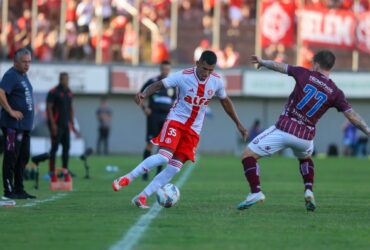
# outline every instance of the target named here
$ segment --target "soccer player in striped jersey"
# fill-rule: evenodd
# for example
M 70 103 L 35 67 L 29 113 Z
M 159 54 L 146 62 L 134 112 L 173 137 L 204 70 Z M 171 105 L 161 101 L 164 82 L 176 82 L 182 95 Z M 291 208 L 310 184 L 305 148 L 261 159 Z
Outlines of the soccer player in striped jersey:
M 269 156 L 285 148 L 290 147 L 299 161 L 300 171 L 303 178 L 305 188 L 304 195 L 307 211 L 314 211 L 316 207 L 313 191 L 314 175 L 314 163 L 311 158 L 314 147 L 313 141 L 315 134 L 315 128 L 316 124 L 329 108 L 334 107 L 340 112 L 353 124 L 368 136 L 370 136 L 370 129 L 363 119 L 356 113 L 348 102 L 344 94 L 329 77 L 330 72 L 335 63 L 335 56 L 331 51 L 323 50 L 314 55 L 313 62 L 313 69 L 309 70 L 305 68 L 293 66 L 268 60 L 264 60 L 256 56 L 251 56 L 252 63 L 256 64 L 257 68 L 264 67 L 293 77 L 296 83 L 294 89 L 290 95 L 282 113 L 279 118 L 276 124 L 265 130 L 252 141 L 248 145 L 242 157 L 242 162 L 244 169 L 244 173 L 249 184 L 251 190 L 246 199 L 238 205 L 238 210 L 246 209 L 255 204 L 265 200 L 265 196 L 261 191 L 259 178 L 260 170 L 257 160 L 262 157 Z
M 138 196 L 135 197 L 131 202 L 140 208 L 148 208 L 146 201 L 148 197 L 170 181 L 176 173 L 180 171 L 184 163 L 188 160 L 194 161 L 196 151 L 206 111 L 206 107 L 214 96 L 219 98 L 222 106 L 225 111 L 233 121 L 244 139 L 247 137 L 247 131 L 241 123 L 238 117 L 231 100 L 226 93 L 223 81 L 219 75 L 213 72 L 217 61 L 217 57 L 215 53 L 211 51 L 204 51 L 201 56 L 195 67 L 178 72 L 147 87 L 144 91 L 139 93 L 135 96 L 135 100 L 138 105 L 142 105 L 144 99 L 151 95 L 163 87 L 168 88 L 176 88 L 177 98 L 170 111 L 159 135 L 151 140 L 153 144 L 159 145 L 159 149 L 158 153 L 147 158 L 129 173 L 113 181 L 112 186 L 115 191 L 119 190 L 123 187 L 128 185 L 136 178 L 160 165 L 167 165 L 167 167 L 156 176 Z

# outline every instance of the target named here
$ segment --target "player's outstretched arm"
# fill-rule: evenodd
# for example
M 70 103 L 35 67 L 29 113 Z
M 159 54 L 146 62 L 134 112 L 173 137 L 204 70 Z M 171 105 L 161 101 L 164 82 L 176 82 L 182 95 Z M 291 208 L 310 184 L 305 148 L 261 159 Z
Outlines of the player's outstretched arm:
M 158 81 L 150 85 L 146 88 L 145 88 L 143 92 L 140 92 L 135 95 L 135 102 L 140 106 L 144 105 L 143 104 L 143 101 L 146 97 L 151 95 L 162 88 L 164 86 L 162 81 Z
M 255 55 L 252 55 L 251 57 L 251 61 L 253 64 L 257 64 L 257 68 L 265 67 L 272 70 L 282 73 L 287 74 L 287 68 L 288 65 L 284 63 L 272 61 L 273 60 L 265 60 Z
M 355 126 L 363 132 L 369 137 L 370 137 L 370 129 L 369 127 L 360 115 L 352 109 L 351 110 L 344 112 L 344 116 Z
M 230 98 L 228 97 L 225 98 L 220 100 L 222 106 L 225 111 L 234 122 L 236 125 L 244 140 L 246 140 L 248 136 L 248 132 L 246 128 L 242 125 L 238 117 L 233 104 Z

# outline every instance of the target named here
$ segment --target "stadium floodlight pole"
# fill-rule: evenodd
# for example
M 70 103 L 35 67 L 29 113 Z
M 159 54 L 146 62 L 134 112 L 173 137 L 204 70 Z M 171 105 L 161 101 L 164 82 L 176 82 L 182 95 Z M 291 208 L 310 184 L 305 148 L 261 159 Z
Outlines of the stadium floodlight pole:
M 31 12 L 32 10 L 31 21 L 32 22 L 31 29 L 31 47 L 34 52 L 35 49 L 35 45 L 37 33 L 37 22 L 38 8 L 37 1 L 39 0 L 32 0 L 32 7 Z
M 152 50 L 155 49 L 155 43 L 159 41 L 161 38 L 159 30 L 158 25 L 150 19 L 146 17 L 143 17 L 141 21 L 151 32 L 151 48 Z
M 62 44 L 65 42 L 66 34 L 66 10 L 67 0 L 62 0 L 61 2 L 60 19 L 60 26 L 59 39 L 59 43 Z
M 357 72 L 359 68 L 359 53 L 357 48 L 355 48 L 352 52 L 352 71 Z M 359 12 L 360 4 L 359 0 L 355 0 L 354 5 L 354 13 L 356 17 L 357 18 L 358 18 Z
M 134 5 L 135 3 L 135 9 L 137 10 L 137 14 L 133 16 L 133 27 L 137 38 L 135 42 L 133 57 L 132 64 L 134 65 L 138 65 L 139 63 L 139 59 L 140 53 L 139 55 L 139 50 L 140 42 L 139 44 L 140 38 L 139 40 L 140 24 L 140 4 L 141 0 L 135 0 Z
M 170 40 L 170 50 L 171 52 L 176 50 L 177 48 L 177 44 L 178 26 L 178 0 L 172 0 L 171 7 L 171 21 Z
M 255 55 L 256 55 L 260 57 L 262 56 L 261 42 L 260 25 L 260 19 L 261 11 L 260 13 L 261 5 L 261 1 L 256 1 L 256 22 L 255 39 Z
M 221 10 L 221 1 L 215 1 L 214 11 L 212 33 L 212 47 L 217 50 L 220 49 L 220 28 Z
M 3 0 L 2 5 L 2 12 L 1 35 L 0 40 L 1 38 L 1 51 L 4 58 L 6 57 L 7 39 L 8 32 L 7 28 L 8 20 L 8 0 Z
M 97 6 L 95 6 L 97 14 L 97 28 L 96 26 L 97 32 L 97 41 L 95 57 L 95 63 L 98 64 L 102 64 L 102 35 L 104 31 L 103 24 L 103 10 L 102 1 L 99 0 Z
M 297 34 L 296 41 L 297 45 L 296 54 L 296 65 L 300 65 L 299 64 L 301 61 L 301 56 L 302 56 L 300 52 L 302 47 L 301 30 L 302 32 L 301 25 L 303 25 L 302 18 L 301 18 L 304 6 L 304 0 L 300 0 L 298 13 L 297 24 Z

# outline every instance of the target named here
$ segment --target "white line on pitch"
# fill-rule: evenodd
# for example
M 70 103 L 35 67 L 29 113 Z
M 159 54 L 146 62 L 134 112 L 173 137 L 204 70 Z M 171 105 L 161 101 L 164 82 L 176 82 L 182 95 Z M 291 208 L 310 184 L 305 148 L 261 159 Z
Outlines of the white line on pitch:
M 55 195 L 54 195 L 49 198 L 40 200 L 37 200 L 24 204 L 21 206 L 19 207 L 31 207 L 35 206 L 39 204 L 50 202 L 57 200 L 58 200 L 65 197 L 69 193 L 59 193 Z
M 122 238 L 122 239 L 115 243 L 109 250 L 129 250 L 133 248 L 149 226 L 152 220 L 156 218 L 158 213 L 164 208 L 155 203 L 146 214 L 142 215 L 139 219 L 127 232 Z M 194 164 L 188 165 L 175 185 L 179 188 L 184 184 L 190 175 L 194 167 Z

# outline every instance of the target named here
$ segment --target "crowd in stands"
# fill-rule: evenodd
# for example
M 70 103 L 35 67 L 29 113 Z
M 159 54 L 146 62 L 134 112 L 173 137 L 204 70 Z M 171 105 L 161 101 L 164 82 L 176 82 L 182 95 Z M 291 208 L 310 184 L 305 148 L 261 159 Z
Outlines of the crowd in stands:
M 320 10 L 325 9 L 355 10 L 355 0 L 304 0 L 304 7 L 316 9 Z M 288 57 L 286 52 L 288 49 L 281 43 L 276 44 L 270 44 L 263 52 L 265 57 L 276 61 L 283 62 L 287 62 Z M 312 49 L 305 45 L 298 51 L 299 54 L 298 59 L 299 57 L 298 65 L 308 68 L 312 67 L 312 60 L 314 53 Z M 360 0 L 357 10 L 360 13 L 370 10 L 370 0 Z M 289 4 L 293 3 L 297 8 L 298 11 L 301 1 L 293 0 L 281 0 L 282 3 Z M 268 2 L 274 2 L 277 0 L 262 0 Z
M 54 60 L 63 61 L 94 61 L 99 38 L 98 31 L 102 29 L 101 43 L 103 63 L 114 62 L 120 62 L 131 63 L 138 40 L 140 44 L 140 61 L 146 63 L 157 63 L 170 58 L 169 46 L 170 42 L 170 20 L 171 0 L 149 0 L 141 1 L 140 10 L 140 20 L 146 19 L 157 27 L 157 33 L 155 37 L 145 25 L 140 25 L 140 34 L 136 34 L 132 20 L 132 16 L 122 4 L 124 1 L 134 6 L 135 0 L 122 1 L 118 0 L 66 0 L 65 24 L 61 24 L 61 0 L 38 0 L 36 23 L 37 28 L 35 41 L 32 41 L 31 31 L 32 23 L 31 12 L 32 0 L 9 0 L 8 23 L 0 26 L 7 31 L 6 41 L 1 41 L 1 49 L 0 54 L 1 58 L 11 58 L 16 50 L 21 47 L 29 46 L 33 43 L 34 59 L 43 62 L 49 62 Z M 241 34 L 239 27 L 243 21 L 254 22 L 256 12 L 256 0 L 221 0 L 222 13 L 221 22 L 228 25 L 227 35 L 237 37 Z M 203 32 L 206 35 L 211 33 L 216 0 L 179 0 L 180 19 L 191 21 L 194 13 L 200 13 L 202 17 Z M 218 53 L 220 60 L 219 66 L 223 68 L 233 67 L 238 64 L 239 54 L 231 43 L 223 46 Z M 352 9 L 355 0 L 305 0 L 305 5 L 320 8 L 324 7 Z M 285 48 L 275 44 L 266 54 L 281 61 L 285 60 Z M 369 10 L 370 1 L 361 0 L 361 10 Z M 284 2 L 301 2 L 296 0 L 280 0 Z M 208 38 L 207 45 L 202 44 L 206 48 L 210 48 Z M 63 25 L 65 32 L 60 32 Z

